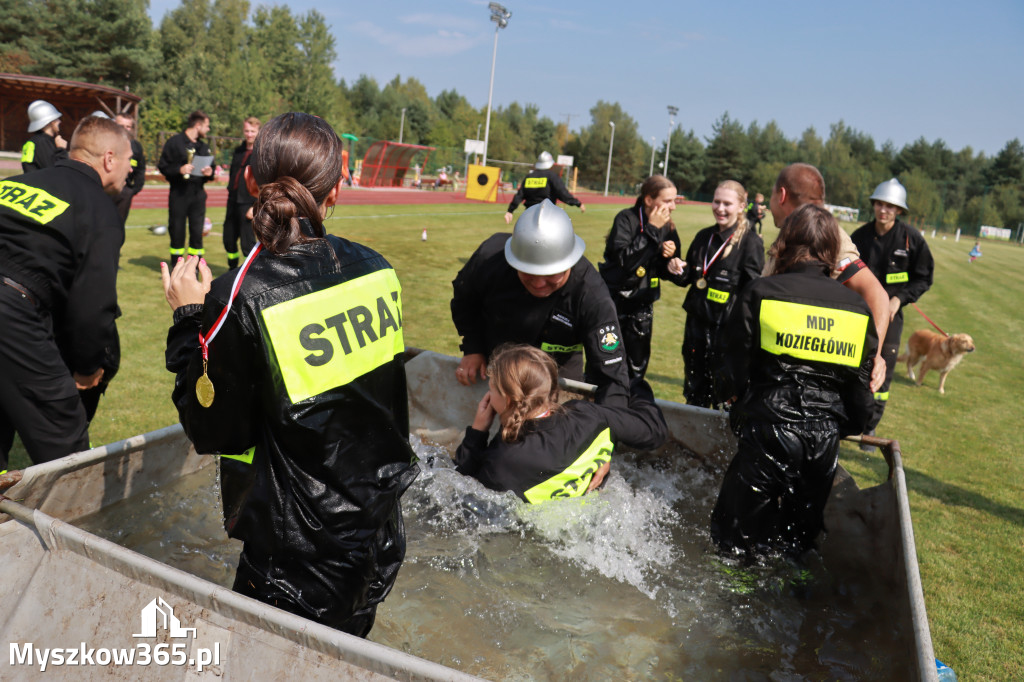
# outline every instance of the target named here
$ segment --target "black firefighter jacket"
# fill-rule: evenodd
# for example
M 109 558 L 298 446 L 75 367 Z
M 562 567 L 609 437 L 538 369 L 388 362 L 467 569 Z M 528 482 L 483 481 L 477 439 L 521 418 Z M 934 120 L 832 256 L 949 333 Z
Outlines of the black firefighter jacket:
M 678 234 L 670 221 L 659 229 L 649 224 L 646 210 L 641 205 L 619 211 L 607 236 L 603 262 L 598 267 L 619 310 L 628 310 L 635 307 L 649 305 L 658 300 L 661 294 L 660 284 L 663 278 L 670 276 L 667 270 L 669 259 L 662 256 L 662 246 L 668 240 L 676 243 L 675 257 L 682 257 Z
M 579 207 L 582 203 L 570 193 L 556 172 L 551 169 L 531 169 L 511 201 L 507 209 L 509 213 L 513 213 L 520 204 L 525 202 L 525 208 L 541 203 L 545 198 L 554 203 L 559 200 L 568 205 Z
M 365 247 L 334 236 L 297 245 L 283 256 L 260 252 L 252 262 L 222 327 L 209 346 L 208 374 L 216 392 L 212 406 L 202 407 L 196 399 L 196 382 L 204 371 L 198 332 L 208 334 L 226 304 L 237 270 L 216 278 L 203 306 L 184 306 L 176 310 L 167 341 L 166 367 L 176 375 L 173 399 L 186 433 L 199 453 L 251 454 L 250 473 L 223 480 L 228 534 L 245 542 L 245 551 L 264 556 L 284 554 L 291 560 L 329 561 L 353 583 L 338 589 L 369 589 L 368 603 L 378 603 L 390 590 L 406 550 L 399 498 L 418 474 L 409 434 L 400 283 L 385 258 Z M 237 472 L 237 461 L 221 459 Z
M 688 318 L 693 317 L 713 326 L 718 326 L 724 323 L 739 291 L 749 282 L 761 276 L 764 264 L 764 247 L 761 237 L 749 229 L 737 245 L 722 250 L 720 256 L 715 257 L 724 241 L 732 237 L 736 227 L 721 232 L 716 224 L 698 231 L 691 243 L 685 257 L 686 267 L 681 275 L 672 277 L 672 281 L 681 286 L 691 285 L 684 299 L 683 307 Z M 707 285 L 703 290 L 694 284 L 703 277 Z M 703 272 L 705 262 L 709 263 L 708 272 Z
M 479 247 L 453 281 L 452 318 L 458 332 L 463 338 L 461 348 L 465 354 L 483 354 L 488 357 L 495 348 L 504 343 L 521 343 L 531 345 L 549 353 L 561 367 L 568 365 L 583 351 L 586 358 L 585 380 L 598 386 L 598 402 L 626 405 L 629 381 L 616 310 L 606 287 L 591 263 L 583 257 L 572 267 L 567 284 L 544 299 L 530 295 L 519 279 L 517 271 L 506 262 L 503 247 L 511 234 L 499 233 L 489 238 Z
M 788 272 L 755 280 L 744 289 L 722 331 L 723 365 L 716 377 L 716 400 L 723 402 L 734 396 L 739 398 L 729 414 L 735 430 L 745 422 L 798 424 L 825 421 L 837 423 L 841 435 L 861 434 L 875 404 L 868 384 L 878 344 L 877 332 L 867 305 L 859 295 L 826 276 L 826 265 L 813 260 L 796 266 Z
M 881 283 L 889 297 L 898 297 L 901 306 L 898 315 L 902 315 L 904 306 L 917 301 L 933 284 L 934 261 L 926 242 L 920 232 L 898 219 L 894 225 L 885 235 L 879 236 L 875 228 L 875 221 L 871 221 L 857 229 L 851 236 L 864 262 Z

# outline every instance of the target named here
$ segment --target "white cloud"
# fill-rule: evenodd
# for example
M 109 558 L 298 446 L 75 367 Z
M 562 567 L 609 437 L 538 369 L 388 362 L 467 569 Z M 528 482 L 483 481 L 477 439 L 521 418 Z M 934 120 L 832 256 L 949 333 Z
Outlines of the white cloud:
M 435 27 L 433 31 L 427 32 L 404 33 L 384 28 L 371 22 L 363 21 L 355 24 L 351 29 L 402 56 L 418 58 L 456 55 L 470 50 L 481 42 L 481 37 L 468 34 L 460 30 L 453 30 L 450 22 L 442 28 Z

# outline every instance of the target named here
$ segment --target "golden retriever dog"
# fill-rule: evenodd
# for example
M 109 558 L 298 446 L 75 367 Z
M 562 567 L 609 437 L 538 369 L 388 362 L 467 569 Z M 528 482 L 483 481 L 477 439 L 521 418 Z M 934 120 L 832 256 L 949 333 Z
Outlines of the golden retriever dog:
M 971 336 L 964 333 L 953 334 L 948 337 L 930 330 L 920 330 L 913 333 L 908 341 L 907 352 L 898 357 L 899 362 L 906 361 L 909 378 L 921 386 L 927 372 L 934 369 L 940 373 L 939 385 L 938 389 L 940 394 L 944 394 L 944 384 L 948 373 L 957 366 L 965 355 L 975 350 L 975 345 Z M 920 375 L 915 377 L 914 367 L 923 357 L 923 362 L 920 368 Z

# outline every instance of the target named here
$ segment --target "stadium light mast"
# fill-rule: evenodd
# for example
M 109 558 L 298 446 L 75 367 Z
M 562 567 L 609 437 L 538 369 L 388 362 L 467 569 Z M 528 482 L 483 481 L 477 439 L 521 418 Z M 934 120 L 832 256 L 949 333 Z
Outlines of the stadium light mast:
M 674 106 L 670 105 L 667 107 L 670 118 L 670 123 L 668 137 L 666 144 L 666 152 L 663 172 L 666 178 L 670 178 L 669 171 L 669 152 L 672 132 L 675 124 L 674 118 L 678 114 L 679 108 Z
M 400 133 L 398 143 L 401 144 L 403 140 L 404 126 L 404 121 L 406 110 L 405 106 L 401 110 L 401 116 Z
M 609 148 L 608 160 L 606 174 L 606 181 L 604 191 L 604 196 L 608 196 L 608 191 L 610 175 L 610 169 L 612 158 L 612 153 L 614 141 L 615 128 L 615 124 L 612 120 L 608 122 L 611 127 L 611 134 Z
M 500 29 L 507 27 L 511 14 L 505 7 L 496 2 L 490 2 L 489 7 L 491 14 L 490 20 L 496 23 L 490 80 L 484 139 L 483 166 L 487 166 L 487 155 L 489 139 L 489 128 L 492 102 L 498 35 Z
M 655 148 L 656 137 L 652 135 L 651 140 L 652 148 L 652 152 L 649 173 L 649 177 L 653 175 L 654 160 L 655 156 L 656 146 Z

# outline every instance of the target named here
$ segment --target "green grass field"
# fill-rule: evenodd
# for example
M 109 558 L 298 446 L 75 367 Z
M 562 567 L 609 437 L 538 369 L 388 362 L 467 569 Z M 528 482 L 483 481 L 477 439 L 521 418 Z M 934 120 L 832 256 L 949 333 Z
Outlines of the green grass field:
M 1021 456 L 1022 395 L 1024 391 L 1024 317 L 1018 307 L 1024 291 L 1024 250 L 1014 245 L 987 242 L 981 260 L 969 265 L 966 258 L 974 239 L 928 238 L 936 261 L 936 283 L 918 305 L 946 331 L 972 333 L 978 348 L 947 379 L 945 396 L 937 394 L 937 375 L 930 373 L 923 388 L 912 385 L 901 366 L 893 383 L 889 407 L 877 433 L 901 441 L 923 583 L 936 656 L 956 669 L 961 680 L 1024 680 L 1024 570 L 1024 460 Z M 329 230 L 377 249 L 394 264 L 403 283 L 406 344 L 455 355 L 459 344 L 449 315 L 450 281 L 478 244 L 491 233 L 505 230 L 502 205 L 382 206 L 341 207 L 328 220 Z M 103 401 L 91 430 L 93 444 L 107 443 L 174 423 L 177 418 L 169 399 L 173 380 L 164 367 L 163 348 L 172 313 L 162 298 L 158 263 L 167 257 L 168 238 L 153 236 L 143 227 L 166 222 L 165 210 L 136 210 L 130 216 L 119 281 L 120 302 L 124 315 L 119 322 L 123 351 L 122 368 Z M 649 377 L 659 398 L 682 401 L 682 290 L 669 285 L 656 308 L 654 348 Z M 587 255 L 595 264 L 601 260 L 605 236 L 619 207 L 592 204 L 585 214 L 569 209 L 579 234 L 588 242 Z M 864 488 L 882 481 L 887 471 L 882 458 L 844 444 L 840 460 Z M 684 205 L 674 213 L 684 248 L 698 229 L 712 223 L 709 207 Z M 226 270 L 218 232 L 224 209 L 210 210 L 216 230 L 207 240 L 207 258 L 217 275 Z M 907 309 L 904 336 L 929 325 L 914 309 Z M 29 463 L 18 445 L 11 460 L 14 468 Z M 768 217 L 766 242 L 775 237 Z M 428 241 L 420 241 L 423 228 L 428 229 Z

